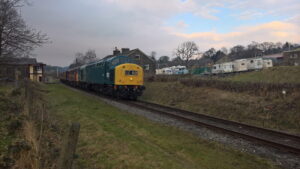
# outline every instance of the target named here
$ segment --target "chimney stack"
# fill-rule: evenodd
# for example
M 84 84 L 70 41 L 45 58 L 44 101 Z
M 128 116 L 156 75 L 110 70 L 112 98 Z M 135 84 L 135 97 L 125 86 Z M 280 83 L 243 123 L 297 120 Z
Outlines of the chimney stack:
M 113 55 L 119 55 L 121 52 L 120 51 L 116 46 L 114 52 L 113 50 Z
M 121 49 L 122 53 L 122 54 L 126 54 L 129 53 L 130 49 L 128 48 L 123 48 Z

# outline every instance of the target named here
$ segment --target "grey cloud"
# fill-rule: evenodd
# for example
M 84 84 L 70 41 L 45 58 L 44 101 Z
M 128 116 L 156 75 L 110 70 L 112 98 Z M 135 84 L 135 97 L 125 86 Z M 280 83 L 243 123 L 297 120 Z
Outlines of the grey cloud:
M 41 0 L 31 0 L 34 5 L 25 7 L 21 10 L 27 23 L 31 26 L 48 34 L 53 43 L 47 44 L 43 47 L 36 50 L 37 58 L 42 61 L 48 64 L 64 66 L 68 65 L 73 61 L 75 52 L 84 52 L 88 49 L 95 49 L 98 57 L 103 57 L 111 53 L 115 46 L 122 47 L 139 48 L 149 54 L 153 49 L 160 55 L 172 55 L 172 51 L 178 44 L 187 39 L 182 37 L 175 36 L 167 30 L 163 29 L 165 21 L 170 17 L 178 13 L 185 12 L 190 12 L 200 17 L 212 18 L 216 19 L 214 15 L 217 11 L 212 8 L 226 4 L 230 4 L 232 8 L 238 8 L 245 9 L 251 5 L 253 1 L 247 0 L 237 4 L 235 0 L 213 0 L 209 1 L 199 0 L 190 0 L 183 2 L 179 0 L 153 0 L 149 1 L 135 0 Z M 235 39 L 229 42 L 215 43 L 211 41 L 200 40 L 196 39 L 196 41 L 204 50 L 215 45 L 226 45 L 234 43 L 240 43 Z M 281 6 L 274 4 L 264 4 L 269 6 L 261 9 L 268 11 L 273 7 L 274 10 L 280 10 Z M 287 0 L 291 2 L 295 2 L 295 0 Z M 239 40 L 244 42 L 244 38 Z M 254 0 L 259 4 L 258 0 Z

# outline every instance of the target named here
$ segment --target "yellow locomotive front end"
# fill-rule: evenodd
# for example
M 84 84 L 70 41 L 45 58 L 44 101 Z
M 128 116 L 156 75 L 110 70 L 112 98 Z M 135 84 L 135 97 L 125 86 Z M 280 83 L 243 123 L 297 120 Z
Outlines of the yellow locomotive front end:
M 118 97 L 127 98 L 131 99 L 136 100 L 137 96 L 141 96 L 142 95 L 142 91 L 145 89 L 144 84 L 144 74 L 143 69 L 140 65 L 129 63 L 125 63 L 127 64 L 122 64 L 115 67 L 115 75 L 114 79 L 115 89 L 118 96 Z
M 115 67 L 115 85 L 129 85 L 142 86 L 143 84 L 143 68 L 136 64 L 126 63 L 128 64 L 122 64 Z

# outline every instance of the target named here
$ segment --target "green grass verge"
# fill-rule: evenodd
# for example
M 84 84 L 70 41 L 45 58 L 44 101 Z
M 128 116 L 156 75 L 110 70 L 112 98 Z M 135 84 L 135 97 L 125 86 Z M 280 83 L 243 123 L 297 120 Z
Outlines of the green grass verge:
M 119 110 L 100 101 L 96 97 L 73 91 L 65 86 L 54 84 L 56 85 L 46 85 L 49 91 L 47 98 L 50 104 L 49 111 L 64 123 L 68 121 L 77 121 L 81 123 L 81 130 L 77 152 L 79 155 L 79 164 L 81 168 L 177 168 L 223 169 L 248 169 L 259 168 L 263 169 L 270 168 L 278 168 L 269 161 L 249 154 L 238 152 L 219 144 L 204 141 L 186 132 L 184 132 L 176 128 L 160 124 L 150 121 L 145 118 Z
M 226 80 L 244 82 L 257 82 L 276 83 L 300 83 L 300 66 L 280 66 L 278 67 L 274 67 L 267 69 L 266 69 L 259 71 L 244 73 L 230 77 L 223 79 Z
M 0 159 L 1 161 L 1 156 L 3 156 L 7 154 L 8 152 L 8 147 L 15 138 L 15 136 L 14 134 L 10 134 L 7 128 L 7 125 L 8 127 L 10 120 L 9 122 L 8 117 L 9 113 L 13 113 L 11 109 L 16 103 L 12 102 L 10 97 L 8 96 L 13 88 L 12 86 L 4 85 L 0 85 Z

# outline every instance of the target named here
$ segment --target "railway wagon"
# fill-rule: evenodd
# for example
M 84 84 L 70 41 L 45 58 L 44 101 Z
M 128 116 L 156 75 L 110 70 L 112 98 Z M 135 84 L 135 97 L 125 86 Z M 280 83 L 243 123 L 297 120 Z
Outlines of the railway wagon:
M 60 81 L 64 82 L 65 84 L 66 82 L 66 72 L 63 72 L 59 74 L 59 77 Z
M 122 98 L 135 100 L 137 97 L 142 95 L 142 91 L 146 88 L 143 85 L 143 81 L 144 75 L 142 67 L 136 64 L 127 56 L 117 56 L 106 59 L 103 59 L 95 62 L 71 69 L 67 71 L 67 83 L 73 86 L 85 89 L 87 89 L 107 95 L 110 95 L 118 98 Z
M 76 86 L 77 86 L 79 81 L 78 80 L 78 70 L 80 69 L 76 68 L 71 68 L 73 69 L 68 70 L 66 76 L 67 80 L 71 85 Z

